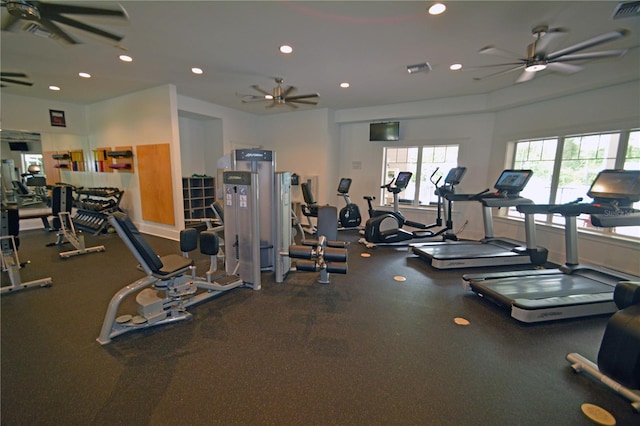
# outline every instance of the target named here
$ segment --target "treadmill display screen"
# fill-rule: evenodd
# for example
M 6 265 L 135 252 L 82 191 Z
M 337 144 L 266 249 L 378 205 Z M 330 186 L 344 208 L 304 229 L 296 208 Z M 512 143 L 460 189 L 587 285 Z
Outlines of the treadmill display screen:
M 640 201 L 640 170 L 605 170 L 600 172 L 593 182 L 587 194 L 590 197 L 594 199 L 614 199 L 635 202 Z
M 412 176 L 412 172 L 400 172 L 397 177 L 395 183 L 395 187 L 398 189 L 403 189 L 407 187 L 409 183 Z
M 466 171 L 466 167 L 455 167 L 457 168 L 452 168 L 448 173 L 445 179 L 445 184 L 451 184 L 455 185 L 459 184 Z
M 345 194 L 349 192 L 350 187 L 352 180 L 351 178 L 341 178 L 337 191 L 337 192 L 341 194 Z
M 498 179 L 495 185 L 494 184 L 495 189 L 501 192 L 518 192 L 522 191 L 533 174 L 532 170 L 504 170 Z

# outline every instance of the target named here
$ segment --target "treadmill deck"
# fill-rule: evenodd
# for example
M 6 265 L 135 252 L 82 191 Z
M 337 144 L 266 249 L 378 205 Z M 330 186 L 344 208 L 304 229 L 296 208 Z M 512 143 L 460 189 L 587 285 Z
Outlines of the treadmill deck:
M 603 275 L 593 271 L 579 271 L 573 274 L 566 274 L 559 271 L 555 274 L 550 274 L 547 269 L 543 274 L 536 274 L 534 270 L 530 276 L 518 276 L 469 282 L 469 288 L 477 294 L 502 307 L 511 309 L 511 316 L 523 322 L 539 322 L 565 318 L 569 318 L 612 313 L 617 310 L 613 297 L 615 285 L 619 280 L 614 277 L 603 278 Z

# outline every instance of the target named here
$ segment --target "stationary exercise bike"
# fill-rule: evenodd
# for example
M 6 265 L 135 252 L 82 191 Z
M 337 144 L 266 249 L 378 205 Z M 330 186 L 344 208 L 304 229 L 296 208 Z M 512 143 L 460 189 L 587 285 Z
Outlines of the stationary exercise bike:
M 412 172 L 400 172 L 395 180 L 395 186 L 391 183 L 384 186 L 388 191 L 393 193 L 394 201 L 394 212 L 375 211 L 372 207 L 370 197 L 365 197 L 369 203 L 371 218 L 366 222 L 363 243 L 372 245 L 401 243 L 411 240 L 437 237 L 442 236 L 443 240 L 450 239 L 456 239 L 454 235 L 448 232 L 452 229 L 452 202 L 448 201 L 446 227 L 436 232 L 429 229 L 442 226 L 443 221 L 442 217 L 443 201 L 446 194 L 455 192 L 455 187 L 461 180 L 466 171 L 466 167 L 458 167 L 450 170 L 442 186 L 438 187 L 441 177 L 434 179 L 437 169 L 429 178 L 436 188 L 435 193 L 438 197 L 436 222 L 428 225 L 406 220 L 399 210 L 398 194 L 406 188 L 412 176 Z M 416 231 L 409 231 L 401 227 L 405 225 L 419 229 Z
M 360 226 L 362 219 L 358 205 L 351 202 L 348 194 L 352 180 L 351 178 L 341 178 L 337 191 L 339 195 L 343 196 L 346 203 L 345 207 L 340 210 L 338 218 L 339 222 L 338 225 L 340 230 L 355 229 Z

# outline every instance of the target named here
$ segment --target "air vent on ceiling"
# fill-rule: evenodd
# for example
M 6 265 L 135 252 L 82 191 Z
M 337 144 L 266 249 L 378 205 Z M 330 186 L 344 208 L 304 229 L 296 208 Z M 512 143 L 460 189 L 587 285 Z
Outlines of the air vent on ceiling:
M 640 16 L 640 1 L 632 1 L 630 2 L 623 2 L 618 4 L 615 9 L 613 13 L 612 19 L 619 19 L 632 17 L 636 17 Z
M 35 23 L 26 23 L 22 28 L 23 31 L 28 32 L 40 37 L 46 38 L 57 39 L 58 37 L 54 34 L 48 30 Z

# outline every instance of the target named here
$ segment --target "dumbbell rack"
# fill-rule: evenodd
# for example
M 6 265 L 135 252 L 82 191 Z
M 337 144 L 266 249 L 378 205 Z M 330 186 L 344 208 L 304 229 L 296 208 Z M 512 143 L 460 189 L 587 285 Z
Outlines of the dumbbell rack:
M 109 187 L 104 187 L 100 188 L 83 188 L 76 191 L 77 196 L 75 201 L 76 213 L 73 219 L 75 227 L 96 235 L 105 230 L 108 224 L 108 218 L 111 213 L 120 210 L 119 207 L 124 191 L 117 188 Z

